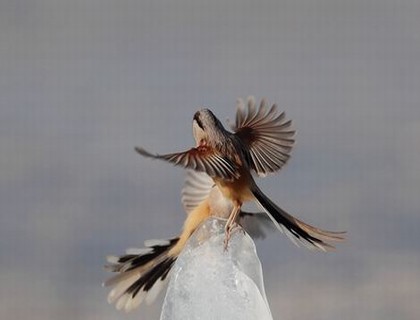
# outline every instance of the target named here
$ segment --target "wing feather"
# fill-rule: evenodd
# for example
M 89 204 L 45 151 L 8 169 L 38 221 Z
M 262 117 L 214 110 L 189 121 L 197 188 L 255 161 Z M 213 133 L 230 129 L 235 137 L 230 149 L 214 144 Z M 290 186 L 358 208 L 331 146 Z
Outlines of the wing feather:
M 193 170 L 187 170 L 187 172 L 184 184 L 181 195 L 182 195 L 181 200 L 183 205 L 186 212 L 189 213 L 208 197 L 211 190 L 214 184 L 213 180 L 205 173 L 201 172 L 197 172 Z
M 249 156 L 252 161 L 251 166 L 258 175 L 263 176 L 280 170 L 290 157 L 290 153 L 294 144 L 293 138 L 295 131 L 291 129 L 291 120 L 285 120 L 285 112 L 279 113 L 277 105 L 273 104 L 270 108 L 263 98 L 258 109 L 256 107 L 254 97 L 249 97 L 247 101 L 247 106 L 245 109 L 245 104 L 243 100 L 239 99 L 237 105 L 236 122 L 234 128 L 235 134 L 249 149 Z
M 181 166 L 185 168 L 194 170 L 200 172 L 204 172 L 213 177 L 221 178 L 225 180 L 232 180 L 240 177 L 237 168 L 237 167 L 231 160 L 221 155 L 213 149 L 205 146 L 195 148 L 182 152 L 166 154 L 162 155 L 158 154 L 153 154 L 140 147 L 136 147 L 135 150 L 141 155 L 148 157 L 167 161 L 177 166 Z

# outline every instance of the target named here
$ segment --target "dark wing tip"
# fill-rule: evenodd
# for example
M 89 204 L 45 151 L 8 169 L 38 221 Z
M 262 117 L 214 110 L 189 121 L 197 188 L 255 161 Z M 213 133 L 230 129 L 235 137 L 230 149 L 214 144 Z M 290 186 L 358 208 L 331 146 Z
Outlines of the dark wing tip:
M 137 153 L 141 155 L 147 157 L 154 158 L 157 156 L 149 152 L 143 148 L 140 147 L 136 147 L 134 148 Z

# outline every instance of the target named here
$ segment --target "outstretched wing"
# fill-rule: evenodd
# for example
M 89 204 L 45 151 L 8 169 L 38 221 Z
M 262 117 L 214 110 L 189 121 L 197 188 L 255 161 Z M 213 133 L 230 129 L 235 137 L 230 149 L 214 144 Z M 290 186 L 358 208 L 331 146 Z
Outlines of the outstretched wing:
M 214 185 L 213 180 L 207 174 L 203 172 L 199 172 L 192 170 L 187 170 L 187 172 L 183 188 L 181 193 L 182 197 L 181 200 L 183 205 L 186 212 L 189 213 L 208 197 L 211 190 Z
M 279 113 L 276 105 L 274 103 L 270 108 L 263 98 L 258 109 L 256 107 L 254 97 L 249 97 L 247 101 L 247 108 L 242 99 L 238 99 L 235 125 L 233 128 L 235 134 L 249 149 L 249 154 L 252 167 L 258 175 L 263 176 L 279 170 L 286 163 L 290 156 L 290 152 L 293 146 L 294 142 L 293 138 L 295 131 L 291 129 L 291 120 L 285 120 L 285 112 Z
M 232 180 L 239 177 L 237 166 L 229 159 L 221 155 L 216 151 L 210 147 L 205 146 L 201 146 L 196 148 L 195 147 L 183 152 L 161 155 L 157 154 L 153 154 L 140 147 L 136 147 L 135 150 L 140 154 L 146 157 L 157 159 L 161 159 L 170 162 L 175 165 L 201 172 L 205 172 L 210 176 L 224 179 L 225 180 Z

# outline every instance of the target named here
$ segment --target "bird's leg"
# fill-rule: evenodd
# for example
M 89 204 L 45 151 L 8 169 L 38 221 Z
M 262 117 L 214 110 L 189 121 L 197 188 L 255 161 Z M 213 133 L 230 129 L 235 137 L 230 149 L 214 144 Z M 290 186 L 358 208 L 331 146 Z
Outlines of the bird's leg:
M 241 206 L 239 203 L 235 203 L 234 207 L 226 223 L 225 228 L 225 232 L 224 249 L 227 250 L 228 244 L 229 241 L 231 236 L 231 232 L 235 224 L 241 208 Z

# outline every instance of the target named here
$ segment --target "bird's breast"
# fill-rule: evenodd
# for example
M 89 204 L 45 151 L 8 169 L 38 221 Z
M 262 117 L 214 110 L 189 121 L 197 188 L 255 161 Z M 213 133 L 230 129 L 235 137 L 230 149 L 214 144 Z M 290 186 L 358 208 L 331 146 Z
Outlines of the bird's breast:
M 242 203 L 252 199 L 252 194 L 249 187 L 250 182 L 250 178 L 249 173 L 242 173 L 239 178 L 231 181 L 220 179 L 214 180 L 219 189 L 223 194 L 227 198 L 231 199 L 232 201 L 236 201 Z

